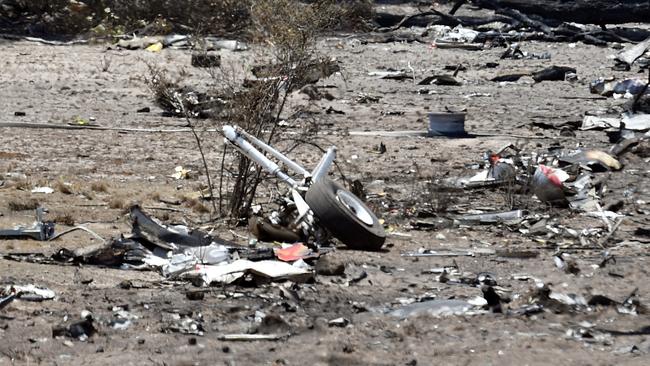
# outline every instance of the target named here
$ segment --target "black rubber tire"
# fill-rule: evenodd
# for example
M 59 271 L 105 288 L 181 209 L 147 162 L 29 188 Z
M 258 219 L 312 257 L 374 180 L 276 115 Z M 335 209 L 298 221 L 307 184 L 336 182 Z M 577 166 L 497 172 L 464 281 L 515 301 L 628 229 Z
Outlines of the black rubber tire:
M 312 184 L 306 193 L 305 200 L 322 226 L 326 228 L 331 234 L 352 249 L 376 251 L 382 248 L 385 241 L 386 235 L 383 227 L 379 222 L 377 218 L 365 204 L 341 185 L 325 177 Z M 373 221 L 372 225 L 368 225 L 362 221 L 345 205 L 338 200 L 337 195 L 341 191 L 345 191 L 358 202 L 370 215 Z

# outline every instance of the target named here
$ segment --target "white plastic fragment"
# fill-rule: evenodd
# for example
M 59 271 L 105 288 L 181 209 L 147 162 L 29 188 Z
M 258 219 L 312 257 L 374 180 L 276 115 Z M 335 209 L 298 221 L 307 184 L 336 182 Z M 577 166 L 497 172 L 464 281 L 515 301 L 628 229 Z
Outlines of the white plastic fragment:
M 482 296 L 478 296 L 473 298 L 472 298 L 467 301 L 470 304 L 477 307 L 481 307 L 486 305 L 488 304 L 487 300 L 483 297 Z
M 49 187 L 36 187 L 30 191 L 32 192 L 30 193 L 37 193 L 50 194 L 54 192 L 54 189 L 53 189 Z
M 17 298 L 28 301 L 38 301 L 49 300 L 54 299 L 56 295 L 55 292 L 47 288 L 38 287 L 32 284 L 28 285 L 20 286 L 15 285 L 7 287 L 4 292 L 7 293 L 15 293 Z
M 247 273 L 251 273 L 272 279 L 289 279 L 293 281 L 300 282 L 312 276 L 312 272 L 292 265 L 284 262 L 270 260 L 254 262 L 247 260 L 237 260 L 231 263 L 220 265 L 197 265 L 195 269 L 185 274 L 188 277 L 199 277 L 205 285 L 216 283 L 226 284 L 231 283 Z
M 177 166 L 176 168 L 175 166 L 175 173 L 172 174 L 171 177 L 176 179 L 177 180 L 186 179 L 189 177 L 189 173 L 192 171 L 186 169 L 181 166 Z
M 230 254 L 228 249 L 226 246 L 214 243 L 207 246 L 197 247 L 189 247 L 185 249 L 185 254 L 192 255 L 196 257 L 200 263 L 207 264 L 217 264 L 226 261 L 230 259 Z
M 621 123 L 625 124 L 625 129 L 629 130 L 642 131 L 650 130 L 650 114 L 635 114 L 625 113 L 620 117 L 585 116 L 580 130 L 583 130 L 617 128 L 622 128 Z

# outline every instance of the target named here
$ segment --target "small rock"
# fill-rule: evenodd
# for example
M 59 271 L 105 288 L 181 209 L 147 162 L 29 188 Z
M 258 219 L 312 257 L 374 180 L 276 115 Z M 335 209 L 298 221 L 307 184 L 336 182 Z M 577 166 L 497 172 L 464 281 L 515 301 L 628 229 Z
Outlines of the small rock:
M 347 326 L 350 322 L 348 319 L 341 317 L 329 321 L 328 324 L 331 327 L 343 327 Z
M 615 354 L 620 354 L 635 353 L 639 353 L 640 350 L 639 349 L 636 345 L 627 345 L 629 346 L 624 346 L 619 348 L 615 350 L 614 351 Z
M 206 294 L 202 291 L 190 290 L 187 291 L 186 292 L 186 296 L 188 300 L 198 301 L 199 300 L 203 300 L 205 295 Z
M 315 268 L 317 274 L 327 276 L 342 276 L 345 271 L 345 266 L 343 262 L 334 257 L 329 255 L 325 255 L 320 258 L 317 262 Z
M 16 111 L 14 114 L 14 116 L 21 117 L 26 116 L 26 113 L 21 111 Z
M 276 314 L 265 314 L 256 329 L 257 333 L 263 334 L 286 333 L 291 332 L 291 327 L 280 315 Z
M 340 110 L 335 109 L 331 106 L 330 106 L 325 110 L 326 114 L 345 114 L 345 112 Z
M 74 323 L 62 324 L 53 327 L 52 332 L 52 337 L 67 337 L 84 341 L 95 334 L 97 330 L 94 325 L 92 315 L 82 313 L 83 320 Z
M 145 108 L 138 109 L 137 112 L 138 113 L 149 113 L 151 111 L 150 107 L 143 107 Z
M 617 200 L 607 203 L 603 209 L 607 211 L 618 212 L 625 206 L 625 201 L 623 200 Z

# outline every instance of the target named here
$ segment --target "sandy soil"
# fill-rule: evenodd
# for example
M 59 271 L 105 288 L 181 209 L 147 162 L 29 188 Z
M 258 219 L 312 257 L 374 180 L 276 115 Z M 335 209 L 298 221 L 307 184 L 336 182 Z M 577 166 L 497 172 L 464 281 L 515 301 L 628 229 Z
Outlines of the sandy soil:
M 16 301 L 0 311 L 0 364 L 247 365 L 494 365 L 498 364 L 537 365 L 556 363 L 571 365 L 647 364 L 650 351 L 649 315 L 619 314 L 614 307 L 594 307 L 588 311 L 554 313 L 550 310 L 526 317 L 493 313 L 440 317 L 423 316 L 401 320 L 384 313 L 402 303 L 425 298 L 464 299 L 482 295 L 480 288 L 439 282 L 429 269 L 456 264 L 463 272 L 489 272 L 517 298 L 506 309 L 523 304 L 535 281 L 514 279 L 518 273 L 543 280 L 556 292 L 585 296 L 601 294 L 621 302 L 637 287 L 641 304 L 650 304 L 648 280 L 648 239 L 634 233 L 648 224 L 648 155 L 628 153 L 621 158 L 624 170 L 600 175 L 609 177 L 604 204 L 622 200 L 626 219 L 607 243 L 617 262 L 600 267 L 602 249 L 580 248 L 579 240 L 565 236 L 550 238 L 529 236 L 502 225 L 417 230 L 415 212 L 446 198 L 424 191 L 428 181 L 448 176 L 464 176 L 476 173 L 471 164 L 482 163 L 483 152 L 516 142 L 526 153 L 547 151 L 553 145 L 607 149 L 610 145 L 604 132 L 574 131 L 575 136 L 561 136 L 558 130 L 534 128 L 533 122 L 579 122 L 586 111 L 606 110 L 623 102 L 590 98 L 588 82 L 602 76 L 634 76 L 633 72 L 611 71 L 613 49 L 577 44 L 524 42 L 521 47 L 528 52 L 551 52 L 552 60 L 499 60 L 503 48 L 480 51 L 444 50 L 420 43 L 367 43 L 364 35 L 325 36 L 318 44 L 319 52 L 339 59 L 343 71 L 317 84 L 337 99 L 310 102 L 305 94 L 292 94 L 289 112 L 305 105 L 320 128 L 319 144 L 336 144 L 342 169 L 350 179 L 360 179 L 369 194 L 369 202 L 391 233 L 383 252 L 373 253 L 340 249 L 327 257 L 345 264 L 345 277 L 317 276 L 313 283 L 207 288 L 204 300 L 192 301 L 185 296 L 192 284 L 164 282 L 158 273 L 84 266 L 53 266 L 0 259 L 1 284 L 34 284 L 51 288 L 58 294 L 54 301 L 36 302 Z M 107 238 L 130 231 L 123 209 L 133 200 L 142 203 L 154 215 L 169 221 L 211 227 L 208 216 L 181 205 L 178 212 L 152 209 L 165 206 L 158 198 L 181 199 L 202 187 L 200 175 L 180 182 L 169 177 L 177 164 L 201 172 L 200 157 L 189 134 L 1 128 L 0 155 L 0 228 L 33 222 L 33 210 L 11 211 L 10 204 L 35 199 L 50 210 L 49 218 L 86 225 Z M 142 128 L 173 128 L 184 125 L 183 119 L 162 117 L 146 86 L 147 64 L 160 65 L 203 87 L 211 82 L 205 70 L 192 68 L 188 51 L 166 49 L 159 53 L 107 50 L 105 45 L 54 47 L 32 43 L 0 41 L 0 114 L 2 122 L 68 123 L 79 117 L 103 126 Z M 470 138 L 376 137 L 348 135 L 347 131 L 425 130 L 428 112 L 446 108 L 467 108 L 467 131 L 494 135 Z M 418 80 L 459 62 L 468 68 L 459 74 L 463 86 L 419 86 L 411 81 L 381 80 L 367 75 L 369 71 L 388 68 L 413 70 Z M 488 80 L 496 74 L 525 68 L 536 69 L 552 65 L 575 66 L 580 81 L 535 83 L 529 78 L 502 85 Z M 452 194 L 446 217 L 473 209 L 507 210 L 506 194 L 495 188 Z M 0 252 L 52 252 L 61 247 L 76 248 L 95 243 L 86 233 L 76 233 L 48 243 L 25 240 L 0 240 Z M 559 208 L 549 208 L 531 198 L 519 198 L 525 208 L 575 230 L 604 227 L 603 221 Z M 68 318 L 77 319 L 84 309 L 94 313 L 100 331 L 86 342 L 52 337 L 52 328 Z M 203 322 L 203 336 L 164 332 L 166 314 L 181 313 Z M 399 255 L 419 248 L 442 249 L 469 248 L 480 253 L 473 257 L 411 258 Z M 222 334 L 249 332 L 257 327 L 260 333 L 292 332 L 282 341 L 228 342 L 217 339 Z M 554 246 L 568 246 L 582 271 L 577 275 L 564 273 L 553 265 Z M 116 306 L 125 307 L 138 318 L 125 331 L 109 326 Z M 605 339 L 574 338 L 569 330 L 589 326 L 616 332 Z M 258 49 L 236 53 L 221 51 L 225 63 L 248 65 Z M 209 161 L 216 164 L 221 154 L 222 138 L 205 134 Z M 71 193 L 34 194 L 29 187 L 56 184 L 66 182 Z M 286 324 L 256 325 L 254 318 L 257 311 L 280 316 Z M 532 258 L 511 258 L 488 253 L 505 250 L 530 250 L 538 255 Z M 305 149 L 296 158 L 307 166 L 314 166 L 321 153 Z M 298 132 L 305 121 L 290 119 L 283 136 Z M 360 92 L 381 98 L 378 103 L 362 104 L 355 101 Z M 219 223 L 218 235 L 246 244 Z M 329 321 L 342 316 L 351 322 L 345 327 L 328 326 Z M 381 156 L 373 150 L 382 141 L 388 148 Z M 499 62 L 497 68 L 484 68 L 486 62 Z M 345 114 L 326 114 L 329 106 Z M 151 107 L 151 113 L 135 113 L 143 107 Z M 111 60 L 107 71 L 102 71 L 103 60 Z M 287 288 L 295 291 L 296 298 L 287 297 Z M 237 229 L 239 235 L 250 236 L 243 227 Z

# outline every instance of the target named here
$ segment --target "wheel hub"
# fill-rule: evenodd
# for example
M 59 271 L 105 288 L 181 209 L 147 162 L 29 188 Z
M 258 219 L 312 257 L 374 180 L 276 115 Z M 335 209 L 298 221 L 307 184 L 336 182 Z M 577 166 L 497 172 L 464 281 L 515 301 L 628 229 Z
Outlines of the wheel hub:
M 345 207 L 353 213 L 354 213 L 357 218 L 365 224 L 369 226 L 372 226 L 374 222 L 372 214 L 368 211 L 360 200 L 355 196 L 351 193 L 343 190 L 339 190 L 336 194 L 337 200 Z

